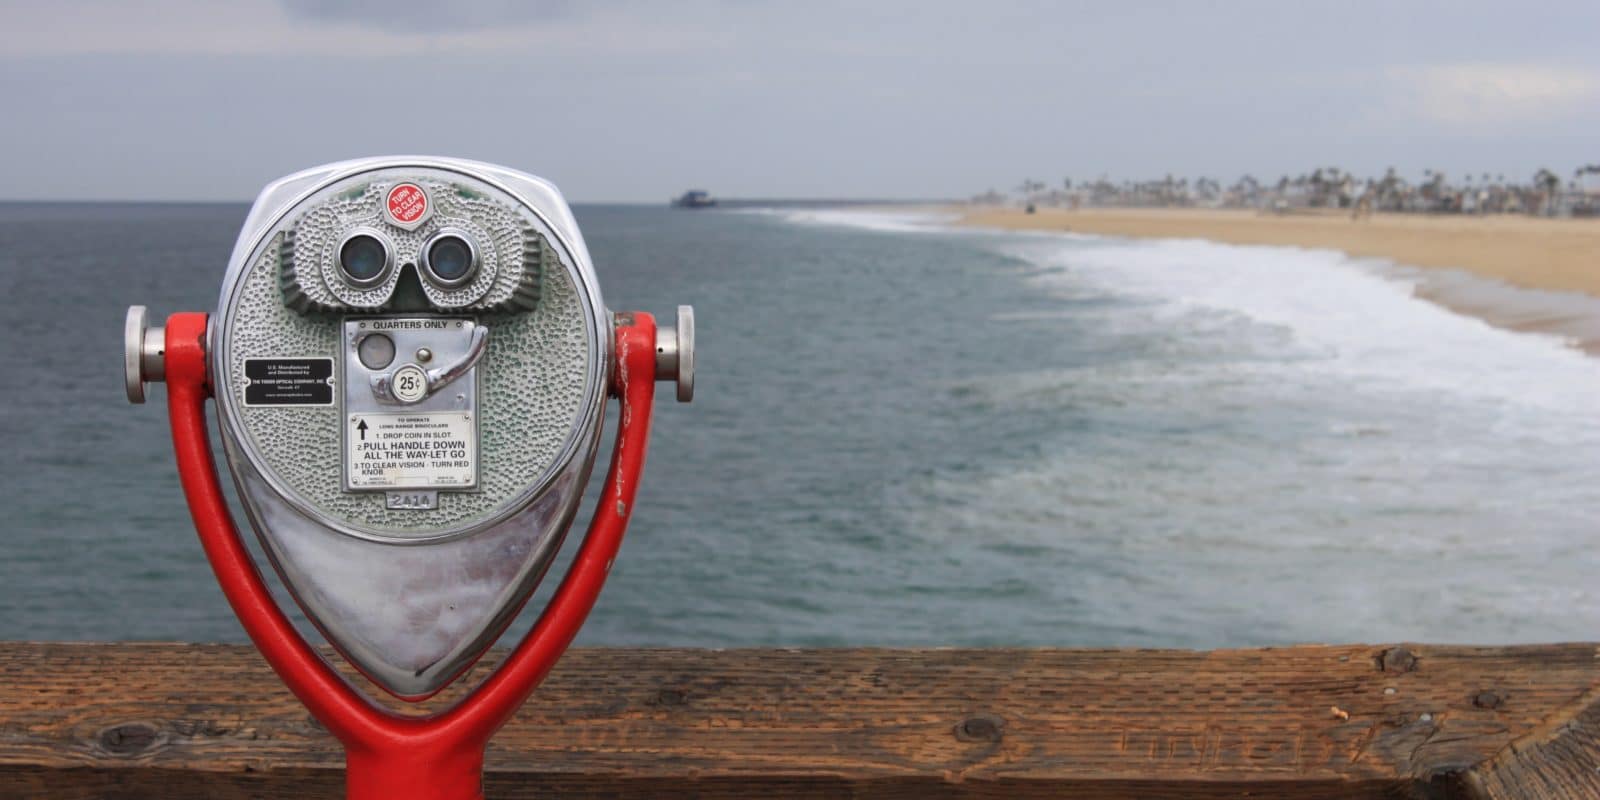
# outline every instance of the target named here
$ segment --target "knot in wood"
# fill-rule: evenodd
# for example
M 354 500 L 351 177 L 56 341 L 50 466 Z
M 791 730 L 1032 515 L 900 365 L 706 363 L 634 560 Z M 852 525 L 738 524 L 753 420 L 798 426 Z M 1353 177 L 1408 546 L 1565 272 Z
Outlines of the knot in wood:
M 1502 705 L 1503 699 L 1497 692 L 1490 690 L 1486 690 L 1478 692 L 1474 697 L 1473 702 L 1476 707 L 1484 709 L 1497 709 Z
M 964 742 L 997 742 L 1002 739 L 1003 733 L 1004 720 L 998 717 L 987 715 L 978 715 L 967 718 L 955 726 L 954 732 L 957 739 Z
M 98 737 L 100 746 L 107 752 L 119 755 L 134 755 L 148 750 L 159 744 L 160 733 L 155 727 L 147 723 L 137 722 L 119 725 L 103 730 Z
M 1407 672 L 1414 671 L 1418 666 L 1418 657 L 1405 647 L 1396 647 L 1383 651 L 1377 658 L 1377 663 L 1379 670 L 1387 672 Z
M 672 688 L 663 688 L 658 691 L 655 700 L 655 705 L 662 706 L 677 706 L 686 703 L 686 693 L 681 690 Z

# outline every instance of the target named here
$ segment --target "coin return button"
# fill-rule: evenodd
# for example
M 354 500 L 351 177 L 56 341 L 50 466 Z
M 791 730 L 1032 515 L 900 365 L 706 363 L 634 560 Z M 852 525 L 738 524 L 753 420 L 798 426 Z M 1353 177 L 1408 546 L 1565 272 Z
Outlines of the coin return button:
M 394 359 L 396 348 L 392 339 L 387 335 L 380 333 L 373 333 L 363 337 L 357 345 L 358 356 L 362 364 L 369 369 L 376 370 L 386 368 Z

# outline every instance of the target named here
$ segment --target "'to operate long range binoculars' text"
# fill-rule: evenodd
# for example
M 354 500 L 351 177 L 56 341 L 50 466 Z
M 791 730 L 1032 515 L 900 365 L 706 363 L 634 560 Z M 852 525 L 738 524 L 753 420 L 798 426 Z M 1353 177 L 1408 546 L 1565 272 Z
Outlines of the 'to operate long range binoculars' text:
M 693 310 L 680 305 L 675 328 L 658 328 L 650 315 L 607 310 L 582 236 L 564 199 L 549 182 L 507 168 L 453 159 L 401 157 L 344 162 L 297 173 L 267 186 L 251 209 L 227 269 L 216 313 L 178 313 L 149 328 L 142 306 L 128 310 L 124 365 L 129 400 L 143 403 L 147 383 L 164 380 L 181 481 L 207 556 L 246 631 L 283 680 L 346 748 L 350 798 L 480 798 L 483 747 L 568 646 L 596 598 L 631 515 L 648 439 L 655 380 L 675 380 L 678 400 L 690 400 L 694 385 Z M 599 447 L 608 396 L 620 402 L 614 450 L 594 518 L 566 575 L 531 630 L 500 668 L 449 709 L 425 718 L 390 712 L 342 677 L 296 630 L 274 600 L 223 499 L 208 437 L 205 400 L 213 398 L 226 461 L 261 548 L 295 601 L 333 647 L 375 685 L 404 700 L 425 700 L 459 677 L 503 632 L 543 578 L 573 521 Z

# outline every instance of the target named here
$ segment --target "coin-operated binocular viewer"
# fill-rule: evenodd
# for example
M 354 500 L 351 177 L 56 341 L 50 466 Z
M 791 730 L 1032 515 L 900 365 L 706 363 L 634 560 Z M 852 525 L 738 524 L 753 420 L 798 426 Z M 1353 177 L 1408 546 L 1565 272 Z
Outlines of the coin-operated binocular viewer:
M 347 795 L 360 800 L 480 799 L 484 747 L 570 644 L 601 589 L 630 517 L 645 458 L 655 381 L 674 380 L 680 402 L 693 397 L 693 310 L 680 305 L 676 328 L 658 328 L 649 314 L 608 311 L 577 225 L 557 188 L 536 177 L 488 164 L 437 158 L 380 158 L 335 164 L 291 175 L 267 187 L 253 205 L 231 258 L 216 313 L 174 313 L 163 327 L 147 327 L 142 306 L 129 309 L 124 368 L 129 400 L 142 403 L 147 382 L 164 380 L 180 478 L 205 552 L 242 626 L 283 681 L 347 749 Z M 610 465 L 593 519 L 567 573 L 529 632 L 496 671 L 452 706 L 431 716 L 396 715 L 344 678 L 298 632 L 275 600 L 229 513 L 210 448 L 204 406 L 213 397 L 227 463 L 261 547 L 297 604 L 330 644 L 372 683 L 405 701 L 426 700 L 464 673 L 504 631 L 543 578 L 573 521 L 599 447 L 608 396 L 621 404 Z

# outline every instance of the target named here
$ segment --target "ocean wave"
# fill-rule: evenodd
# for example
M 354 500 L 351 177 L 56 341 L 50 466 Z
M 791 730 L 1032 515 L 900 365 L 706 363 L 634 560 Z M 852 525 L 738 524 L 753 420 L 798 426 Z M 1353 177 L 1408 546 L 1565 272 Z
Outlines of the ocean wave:
M 949 226 L 958 220 L 960 216 L 957 212 L 920 209 L 781 209 L 772 211 L 788 221 L 800 224 L 858 228 L 884 232 L 907 233 L 941 233 L 950 230 Z
M 953 416 L 991 431 L 1004 418 L 1007 440 L 962 468 L 909 475 L 890 489 L 887 504 L 900 523 L 961 574 L 1003 575 L 1033 588 L 1039 624 L 1128 623 L 1095 643 L 1207 646 L 1317 640 L 1537 641 L 1582 638 L 1600 616 L 1600 596 L 1588 589 L 1596 563 L 1594 521 L 1600 498 L 1600 364 L 1555 337 L 1509 331 L 1418 297 L 1420 276 L 1385 262 L 1311 249 L 1226 245 L 1197 240 L 1151 240 L 988 232 L 970 233 L 974 246 L 1028 266 L 995 276 L 1025 283 L 1043 302 L 990 315 L 988 323 L 1071 345 L 1045 348 L 1028 365 L 953 377 L 945 385 Z M 972 269 L 995 270 L 995 261 L 974 258 Z M 847 211 L 829 219 L 854 224 L 859 216 Z M 920 229 L 952 230 L 924 220 Z
M 1510 331 L 1417 297 L 1415 281 L 1388 269 L 1388 262 L 1353 259 L 1334 251 L 1282 247 L 1238 246 L 1194 240 L 1107 240 L 1044 245 L 1036 241 L 1005 246 L 1007 252 L 1051 269 L 1034 278 L 1041 286 L 1077 290 L 1084 284 L 1155 304 L 1154 315 L 1193 326 L 1215 321 L 1218 314 L 1241 315 L 1259 329 L 1289 331 L 1298 354 L 1319 353 L 1302 366 L 1337 373 L 1350 379 L 1494 398 L 1516 406 L 1586 417 L 1600 402 L 1600 364 L 1556 337 Z
M 1072 233 L 974 231 L 952 226 L 955 214 L 914 210 L 874 211 L 840 209 L 795 212 L 785 217 L 797 223 L 844 225 L 887 232 L 962 233 L 982 238 L 990 248 L 1040 268 L 1031 278 L 1045 289 L 1071 295 L 1087 288 L 1145 301 L 1153 306 L 1143 313 L 1170 319 L 1185 317 L 1190 325 L 1225 324 L 1209 311 L 1243 316 L 1257 324 L 1256 335 L 1288 330 L 1303 354 L 1319 354 L 1317 368 L 1341 372 L 1353 379 L 1385 380 L 1444 391 L 1491 395 L 1518 405 L 1535 405 L 1570 414 L 1600 407 L 1600 362 L 1575 349 L 1576 338 L 1530 324 L 1498 327 L 1485 319 L 1491 309 L 1509 320 L 1558 318 L 1594 321 L 1600 301 L 1579 294 L 1522 290 L 1454 271 L 1408 269 L 1382 259 L 1355 259 L 1333 250 L 1217 243 L 1198 239 L 1127 239 Z

